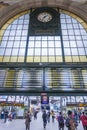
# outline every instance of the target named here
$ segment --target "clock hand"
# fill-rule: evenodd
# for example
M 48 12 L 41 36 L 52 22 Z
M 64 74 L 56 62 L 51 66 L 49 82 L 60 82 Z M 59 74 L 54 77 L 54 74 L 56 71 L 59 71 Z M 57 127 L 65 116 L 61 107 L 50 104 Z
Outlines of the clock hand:
M 45 15 L 42 19 L 43 20 L 49 15 Z

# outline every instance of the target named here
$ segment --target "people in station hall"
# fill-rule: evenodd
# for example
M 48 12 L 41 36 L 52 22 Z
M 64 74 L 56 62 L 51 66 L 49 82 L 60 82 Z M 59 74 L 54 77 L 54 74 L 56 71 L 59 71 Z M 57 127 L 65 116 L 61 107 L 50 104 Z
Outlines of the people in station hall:
M 53 109 L 51 112 L 52 120 L 53 123 L 55 118 L 55 113 Z
M 87 130 L 87 114 L 86 116 L 85 112 L 82 112 L 81 116 L 80 117 L 81 122 L 82 120 L 83 129 L 86 130 Z

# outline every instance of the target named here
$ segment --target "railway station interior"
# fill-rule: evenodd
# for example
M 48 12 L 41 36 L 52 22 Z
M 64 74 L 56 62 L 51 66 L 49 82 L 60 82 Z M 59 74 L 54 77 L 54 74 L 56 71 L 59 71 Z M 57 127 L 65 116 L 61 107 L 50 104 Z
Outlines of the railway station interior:
M 34 109 L 41 112 L 43 109 L 50 110 L 54 110 L 56 114 L 61 111 L 65 113 L 69 110 L 81 112 L 83 111 L 87 112 L 87 0 L 0 0 L 0 112 L 6 110 L 13 111 L 16 115 L 16 120 L 22 120 L 26 111 L 28 110 L 32 111 Z M 2 123 L 2 130 L 6 129 Z M 33 130 L 33 128 L 30 129 Z

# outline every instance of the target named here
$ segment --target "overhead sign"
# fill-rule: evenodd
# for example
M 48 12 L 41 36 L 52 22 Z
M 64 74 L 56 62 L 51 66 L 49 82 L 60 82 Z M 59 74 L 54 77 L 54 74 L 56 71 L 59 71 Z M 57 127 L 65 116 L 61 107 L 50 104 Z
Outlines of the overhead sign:
M 15 106 L 24 107 L 24 103 L 20 103 L 12 102 L 0 101 L 0 106 Z
M 79 107 L 87 107 L 87 103 L 79 103 Z
M 46 93 L 42 93 L 41 96 L 41 104 L 49 104 L 49 97 Z
M 75 106 L 73 107 L 78 106 L 78 104 L 73 102 L 74 103 L 68 103 L 65 105 L 70 106 Z

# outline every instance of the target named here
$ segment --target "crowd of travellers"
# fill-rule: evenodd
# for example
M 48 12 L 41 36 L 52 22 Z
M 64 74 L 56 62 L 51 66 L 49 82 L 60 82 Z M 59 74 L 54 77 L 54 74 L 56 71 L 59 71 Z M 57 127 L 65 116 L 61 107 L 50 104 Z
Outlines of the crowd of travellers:
M 63 129 L 67 128 L 67 130 L 77 130 L 78 127 L 80 122 L 82 123 L 83 129 L 83 130 L 87 130 L 87 116 L 85 112 L 73 112 L 70 110 L 66 113 L 58 112 L 57 114 L 52 110 L 53 111 L 49 111 L 43 110 L 42 113 L 43 127 L 45 129 L 47 125 L 47 123 L 51 123 L 50 122 L 54 123 L 56 120 L 58 123 L 58 129 L 61 130 L 65 130 Z M 38 117 L 39 119 L 38 115 L 38 111 L 34 111 L 33 114 L 33 115 L 28 111 L 29 112 L 25 115 L 30 115 L 28 116 L 30 117 L 26 116 L 25 119 L 26 130 L 30 130 L 30 124 L 32 120 L 32 117 L 34 117 L 34 120 L 37 120 Z M 28 121 L 29 119 L 28 123 L 26 123 L 28 118 Z
M 46 111 L 48 110 L 44 110 L 43 109 L 42 114 L 43 128 L 46 128 L 47 124 L 48 123 L 52 122 L 53 123 L 56 121 L 58 124 L 58 130 L 65 130 L 63 129 L 67 128 L 67 130 L 77 130 L 78 127 L 80 122 L 82 123 L 83 129 L 83 130 L 87 130 L 87 115 L 84 111 L 82 112 L 76 112 L 78 111 L 72 112 L 70 109 L 69 111 L 65 113 L 59 112 L 57 114 L 53 111 L 55 110 L 48 111 L 50 110 Z M 35 110 L 31 113 L 32 112 L 28 111 L 26 112 L 24 117 L 25 121 L 25 126 L 26 130 L 30 130 L 30 125 L 32 121 L 32 118 L 34 118 L 34 120 L 37 120 L 39 111 Z M 11 121 L 13 121 L 11 120 L 15 118 L 11 116 L 12 114 L 13 113 L 8 113 L 8 111 L 4 111 L 4 117 L 2 112 L 1 117 L 1 119 L 4 119 L 4 123 L 6 123 L 7 120 Z

